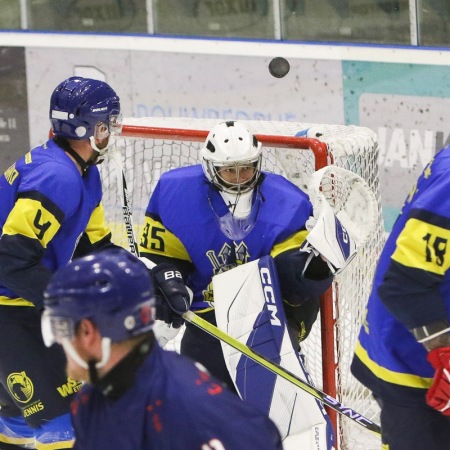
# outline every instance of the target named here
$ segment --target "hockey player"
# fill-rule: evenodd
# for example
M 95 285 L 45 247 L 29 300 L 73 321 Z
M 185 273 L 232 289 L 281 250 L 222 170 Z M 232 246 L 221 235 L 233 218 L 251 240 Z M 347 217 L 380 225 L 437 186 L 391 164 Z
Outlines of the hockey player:
M 162 350 L 154 338 L 153 330 L 155 300 L 153 283 L 145 265 L 125 249 L 109 248 L 75 260 L 54 274 L 46 291 L 45 311 L 42 317 L 42 332 L 47 345 L 57 342 L 62 345 L 67 356 L 69 377 L 87 382 L 71 405 L 75 432 L 75 450 L 112 450 L 189 449 L 194 450 L 219 449 L 236 450 L 247 448 L 282 449 L 281 440 L 277 428 L 267 417 L 231 393 L 208 374 L 203 367 L 174 352 Z
M 140 237 L 140 254 L 156 263 L 174 263 L 193 292 L 192 310 L 210 322 L 215 324 L 214 299 L 211 282 L 213 275 L 268 255 L 274 257 L 280 281 L 288 324 L 295 344 L 306 338 L 317 316 L 320 296 L 332 284 L 332 273 L 328 265 L 319 254 L 298 251 L 309 235 L 304 225 L 313 212 L 307 195 L 283 177 L 261 171 L 261 144 L 241 123 L 232 121 L 219 124 L 211 130 L 201 151 L 202 164 L 171 170 L 162 176 L 153 193 L 146 210 L 145 225 Z M 219 341 L 188 323 L 181 342 L 181 353 L 201 363 L 214 375 L 235 389 L 225 364 Z M 184 312 L 172 304 L 164 320 L 178 328 L 183 320 L 173 312 Z
M 0 181 L 0 394 L 0 449 L 11 443 L 19 447 L 63 449 L 73 446 L 73 433 L 68 412 L 71 399 L 81 385 L 65 374 L 65 355 L 58 346 L 47 348 L 43 343 L 40 328 L 40 316 L 43 306 L 43 292 L 51 275 L 58 267 L 65 266 L 74 255 L 80 255 L 110 243 L 111 232 L 105 227 L 101 201 L 102 192 L 99 174 L 96 164 L 101 161 L 112 141 L 111 136 L 120 130 L 120 101 L 114 90 L 106 82 L 78 77 L 71 77 L 58 85 L 52 94 L 50 102 L 50 118 L 54 137 L 31 151 L 6 170 Z
M 354 376 L 372 391 L 381 408 L 382 447 L 391 450 L 447 450 L 450 445 L 450 261 L 449 253 L 450 223 L 450 180 L 449 176 L 450 160 L 450 145 L 437 154 L 427 166 L 409 195 L 385 245 L 379 261 L 367 307 L 367 316 L 361 328 L 351 368 Z

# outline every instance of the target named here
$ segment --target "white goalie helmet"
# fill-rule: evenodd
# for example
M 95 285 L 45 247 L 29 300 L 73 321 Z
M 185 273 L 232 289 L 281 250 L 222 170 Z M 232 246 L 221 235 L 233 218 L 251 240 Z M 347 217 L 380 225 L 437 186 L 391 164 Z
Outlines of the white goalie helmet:
M 201 154 L 203 171 L 210 182 L 216 186 L 221 192 L 225 192 L 233 194 L 241 194 L 252 190 L 260 179 L 262 154 L 261 143 L 241 123 L 233 121 L 227 121 L 216 125 L 210 132 L 200 153 Z

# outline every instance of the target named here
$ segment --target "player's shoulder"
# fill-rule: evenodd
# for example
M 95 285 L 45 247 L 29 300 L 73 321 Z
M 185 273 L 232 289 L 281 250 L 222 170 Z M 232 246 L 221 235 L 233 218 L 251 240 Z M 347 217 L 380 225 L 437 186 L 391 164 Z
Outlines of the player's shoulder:
M 162 349 L 158 347 L 159 356 L 160 362 L 167 374 L 168 380 L 173 387 L 173 391 L 176 392 L 182 389 L 185 394 L 186 398 L 192 397 L 193 398 L 204 395 L 208 396 L 211 395 L 211 387 L 222 387 L 218 383 L 201 364 L 175 352 Z M 223 389 L 221 388 L 217 393 L 221 393 Z
M 81 388 L 73 398 L 70 404 L 71 412 L 74 417 L 78 416 L 80 412 L 85 409 L 89 409 L 89 403 L 91 402 L 91 398 L 95 388 L 92 384 L 88 383 L 83 384 Z
M 72 197 L 78 197 L 77 195 L 82 189 L 83 180 L 74 162 L 59 148 L 54 148 L 55 144 L 50 141 L 48 143 L 34 149 L 22 157 L 17 163 L 16 168 L 20 175 L 20 182 L 19 191 L 24 192 L 35 191 L 51 199 L 65 203 Z
M 199 205 L 199 199 L 204 198 L 202 194 L 207 188 L 206 178 L 203 172 L 201 165 L 194 165 L 173 169 L 163 174 L 158 183 L 159 196 L 167 200 L 169 198 L 172 205 L 177 205 L 175 208 L 171 207 L 171 211 L 177 210 L 177 216 L 179 213 L 179 209 L 185 211 L 189 210 L 189 215 L 192 215 L 192 211 L 197 209 Z
M 450 169 L 450 145 L 449 145 L 438 152 L 432 160 L 430 164 L 426 167 L 423 173 L 425 178 L 435 182 L 437 181 L 442 184 L 450 185 L 450 177 L 448 177 L 448 173 Z
M 174 180 L 178 182 L 185 180 L 191 180 L 202 176 L 203 172 L 202 168 L 200 164 L 195 165 L 182 167 L 172 169 L 164 173 L 161 177 L 162 182 L 168 181 L 172 181 Z
M 81 188 L 82 180 L 81 176 L 75 164 L 71 164 L 67 161 L 55 160 L 44 158 L 37 161 L 33 168 L 30 169 L 28 178 L 33 180 L 42 186 L 46 186 L 49 191 L 56 189 L 62 189 L 65 191 L 65 195 L 73 189 Z
M 308 203 L 309 199 L 308 194 L 299 188 L 299 187 L 283 176 L 277 174 L 267 173 L 263 173 L 264 178 L 261 184 L 261 190 L 265 199 L 272 199 L 276 201 L 287 201 L 291 203 Z
M 40 170 L 45 173 L 62 178 L 67 177 L 71 178 L 76 177 L 78 171 L 73 161 L 68 157 L 64 151 L 53 142 L 53 140 L 50 140 L 40 146 L 36 147 L 26 154 L 20 159 L 21 166 L 25 168 L 28 167 L 33 170 Z
M 411 201 L 410 208 L 428 209 L 449 218 L 448 210 L 450 203 L 450 197 L 446 194 L 450 188 L 450 178 L 448 175 L 450 168 L 450 145 L 438 152 L 435 156 L 425 168 L 418 180 L 414 195 L 410 200 Z

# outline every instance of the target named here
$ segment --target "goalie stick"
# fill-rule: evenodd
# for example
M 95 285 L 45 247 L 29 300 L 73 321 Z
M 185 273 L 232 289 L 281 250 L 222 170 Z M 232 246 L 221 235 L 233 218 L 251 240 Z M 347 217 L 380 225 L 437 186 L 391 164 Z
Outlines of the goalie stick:
M 140 259 L 150 271 L 155 265 L 153 262 L 146 258 L 140 258 L 139 248 L 135 237 L 132 218 L 132 214 L 129 200 L 126 180 L 120 152 L 120 151 L 117 147 L 114 149 L 109 151 L 108 155 L 112 160 L 116 166 L 117 180 L 118 187 L 121 193 L 123 218 L 126 228 L 128 244 L 130 252 Z M 166 345 L 168 341 L 174 339 L 179 330 L 170 327 L 162 321 L 158 320 L 155 320 L 154 327 L 154 332 L 159 344 L 163 347 Z
M 285 379 L 316 398 L 325 405 L 333 409 L 342 415 L 354 421 L 372 432 L 381 435 L 381 427 L 359 413 L 341 403 L 336 399 L 332 397 L 298 377 L 274 362 L 256 352 L 246 345 L 229 335 L 191 311 L 189 311 L 183 314 L 183 318 L 188 322 L 194 325 L 218 339 L 231 346 L 243 354 L 262 366 Z

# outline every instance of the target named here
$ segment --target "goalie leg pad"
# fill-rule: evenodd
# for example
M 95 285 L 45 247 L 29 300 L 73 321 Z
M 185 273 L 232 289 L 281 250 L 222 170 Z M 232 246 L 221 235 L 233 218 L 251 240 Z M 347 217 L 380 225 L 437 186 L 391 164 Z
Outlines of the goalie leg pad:
M 214 277 L 213 282 L 216 315 L 218 327 L 262 355 L 279 364 L 297 376 L 307 381 L 308 376 L 296 350 L 293 346 L 286 324 L 286 319 L 275 264 L 270 256 L 266 256 L 261 259 L 244 264 Z M 228 369 L 241 397 L 268 414 L 278 427 L 283 438 L 296 443 L 297 447 L 306 450 L 331 450 L 333 446 L 334 434 L 327 415 L 322 405 L 312 396 L 294 386 L 286 380 L 269 371 L 221 341 L 221 343 Z M 306 443 L 302 438 L 306 436 L 314 436 Z

